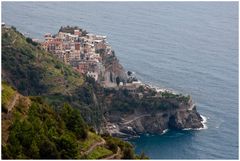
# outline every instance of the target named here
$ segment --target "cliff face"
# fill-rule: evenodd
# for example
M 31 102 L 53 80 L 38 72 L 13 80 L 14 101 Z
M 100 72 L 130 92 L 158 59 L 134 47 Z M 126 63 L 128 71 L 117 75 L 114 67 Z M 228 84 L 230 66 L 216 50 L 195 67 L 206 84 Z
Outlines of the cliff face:
M 196 106 L 190 101 L 185 105 L 180 105 L 174 109 L 164 110 L 153 110 L 152 112 L 135 109 L 133 113 L 121 115 L 121 113 L 118 113 L 119 118 L 114 117 L 109 115 L 109 124 L 106 130 L 114 136 L 123 137 L 131 137 L 136 136 L 140 134 L 146 133 L 155 134 L 161 134 L 167 129 L 173 129 L 177 130 L 188 129 L 194 129 L 203 128 L 203 120 L 198 112 L 197 113 Z
M 115 55 L 114 51 L 110 49 L 108 49 L 106 50 L 101 52 L 101 56 L 103 61 L 102 63 L 103 63 L 105 69 L 103 74 L 104 80 L 104 86 L 107 87 L 114 87 L 118 84 L 116 84 L 116 80 L 118 77 L 120 81 L 126 82 L 127 78 L 127 75 L 123 67 L 119 62 L 119 61 Z
M 117 59 L 115 60 L 113 60 L 111 64 L 107 64 L 106 67 L 104 75 L 105 77 L 105 81 L 111 83 L 115 83 L 116 85 L 116 80 L 118 76 L 120 79 L 121 80 L 126 81 L 127 77 L 127 76 L 123 67 L 119 62 Z
M 176 111 L 176 113 L 172 115 L 169 119 L 169 120 L 168 124 L 169 128 L 176 129 L 187 129 L 191 128 L 192 129 L 203 128 L 202 120 L 203 122 L 203 120 L 200 115 L 196 110 L 196 108 L 192 110 L 180 111 Z

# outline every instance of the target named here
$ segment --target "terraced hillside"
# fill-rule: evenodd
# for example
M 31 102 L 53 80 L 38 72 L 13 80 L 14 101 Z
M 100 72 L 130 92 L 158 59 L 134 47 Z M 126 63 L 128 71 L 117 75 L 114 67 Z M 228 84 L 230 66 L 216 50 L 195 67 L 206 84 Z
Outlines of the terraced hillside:
M 79 110 L 73 108 L 68 104 L 64 104 L 60 109 L 55 110 L 45 102 L 40 97 L 36 96 L 27 97 L 22 95 L 4 82 L 2 85 L 2 151 L 2 158 L 5 159 L 77 159 L 112 159 L 117 158 L 119 159 L 124 158 L 129 159 L 138 158 L 138 156 L 134 154 L 132 146 L 128 143 L 115 138 L 115 139 L 109 136 L 101 136 L 96 134 L 92 128 L 88 127 L 81 117 Z

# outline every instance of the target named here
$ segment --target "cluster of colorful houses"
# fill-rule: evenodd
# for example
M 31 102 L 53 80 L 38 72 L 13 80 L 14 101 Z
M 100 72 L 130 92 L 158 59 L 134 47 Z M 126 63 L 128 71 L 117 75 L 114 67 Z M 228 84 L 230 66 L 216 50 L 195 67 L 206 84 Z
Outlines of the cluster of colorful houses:
M 88 33 L 83 33 L 83 30 L 75 29 L 72 33 L 68 32 L 63 32 L 59 31 L 55 36 L 49 33 L 45 34 L 44 39 L 45 39 L 41 44 L 43 49 L 51 53 L 57 57 L 66 64 L 70 65 L 76 70 L 81 73 L 92 77 L 99 82 L 104 81 L 104 76 L 105 68 L 103 64 L 102 56 L 101 55 L 102 51 L 109 56 L 113 53 L 111 47 L 106 40 L 106 36 L 96 35 Z M 142 84 L 140 81 L 136 80 L 137 81 L 125 82 L 120 82 L 119 86 L 115 83 L 111 83 L 103 84 L 104 87 L 109 87 L 113 88 L 126 89 L 131 93 L 134 94 L 138 93 L 141 98 L 142 93 L 137 92 L 138 87 L 142 86 L 144 87 L 144 91 L 148 93 L 147 91 L 151 88 L 146 85 Z M 129 75 L 128 78 L 132 78 Z
M 59 31 L 57 35 L 52 35 L 49 33 L 45 34 L 44 38 L 45 38 L 44 42 L 42 44 L 43 49 L 53 54 L 61 60 L 66 64 L 69 64 L 75 69 L 81 73 L 86 74 L 92 77 L 97 81 L 99 79 L 99 75 L 104 71 L 104 66 L 102 63 L 102 58 L 100 55 L 100 51 L 103 50 L 108 54 L 112 54 L 110 45 L 106 42 L 106 36 L 97 35 L 91 34 L 85 34 L 80 30 L 76 29 L 73 33 L 64 32 L 60 32 Z

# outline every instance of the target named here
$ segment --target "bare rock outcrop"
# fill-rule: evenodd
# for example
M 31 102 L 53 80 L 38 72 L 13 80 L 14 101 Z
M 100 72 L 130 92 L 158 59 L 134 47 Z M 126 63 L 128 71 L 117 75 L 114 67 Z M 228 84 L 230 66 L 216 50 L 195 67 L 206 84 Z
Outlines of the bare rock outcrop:
M 117 135 L 121 135 L 122 133 L 122 137 L 132 137 L 137 136 L 137 135 L 146 133 L 153 134 L 162 134 L 167 129 L 181 130 L 184 129 L 196 129 L 203 128 L 203 124 L 202 122 L 203 120 L 199 113 L 197 112 L 196 107 L 192 102 L 193 101 L 189 101 L 189 104 L 185 106 L 181 106 L 175 109 L 171 109 L 162 111 L 154 111 L 151 113 L 145 113 L 135 111 L 134 114 L 127 115 L 123 118 L 121 122 L 113 120 L 108 120 L 112 124 L 117 126 L 119 130 L 115 130 L 112 134 L 115 135 L 118 133 Z M 141 113 L 140 115 L 138 114 Z M 111 129 L 110 132 L 111 133 Z

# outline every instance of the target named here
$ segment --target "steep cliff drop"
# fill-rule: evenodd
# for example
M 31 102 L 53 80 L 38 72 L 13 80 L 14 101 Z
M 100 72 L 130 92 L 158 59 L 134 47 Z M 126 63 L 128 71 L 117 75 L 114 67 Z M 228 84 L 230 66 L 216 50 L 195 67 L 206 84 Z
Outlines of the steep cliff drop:
M 107 130 L 111 135 L 124 138 L 129 138 L 136 137 L 141 134 L 147 134 L 145 133 L 154 134 L 161 134 L 165 133 L 168 129 L 181 130 L 200 129 L 204 128 L 204 121 L 196 109 L 196 105 L 194 105 L 191 98 L 186 105 L 181 104 L 177 107 L 173 109 L 163 110 L 153 110 L 152 112 L 135 109 L 133 113 L 126 114 L 119 116 L 119 119 L 116 119 L 116 117 L 107 117 L 109 118 L 107 126 Z

